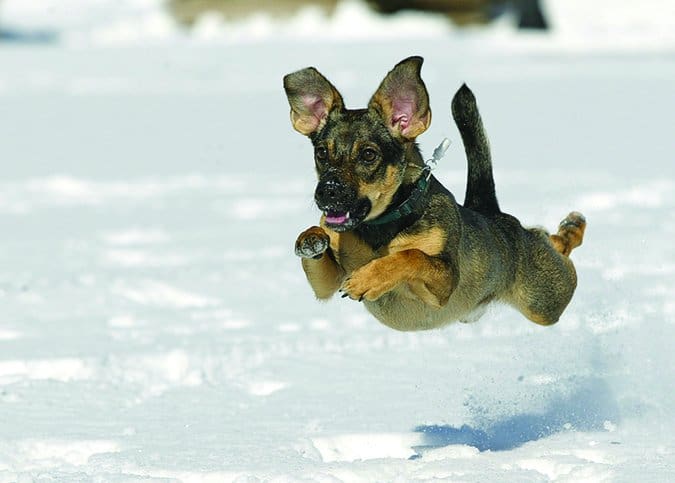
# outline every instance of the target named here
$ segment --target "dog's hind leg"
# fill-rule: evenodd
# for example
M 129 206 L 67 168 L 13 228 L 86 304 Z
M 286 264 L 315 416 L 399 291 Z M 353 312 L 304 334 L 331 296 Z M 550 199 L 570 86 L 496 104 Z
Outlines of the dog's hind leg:
M 569 256 L 572 250 L 582 244 L 586 223 L 585 217 L 580 213 L 572 211 L 560 224 L 557 234 L 549 235 L 544 230 L 534 229 L 529 230 L 534 237 L 529 237 L 530 243 L 529 256 L 524 257 L 529 261 L 515 286 L 514 305 L 529 319 L 541 325 L 550 325 L 556 322 L 570 301 L 576 287 L 576 272 Z
M 576 288 L 577 278 L 574 266 L 568 256 L 572 249 L 581 243 L 585 223 L 581 215 L 573 213 L 564 220 L 557 235 L 550 236 L 545 230 L 536 228 L 526 230 L 516 270 L 515 282 L 506 300 L 532 321 L 541 325 L 551 325 L 557 322 L 570 301 Z
M 586 223 L 585 217 L 580 212 L 572 212 L 560 223 L 558 233 L 550 236 L 550 240 L 556 251 L 568 257 L 572 250 L 582 244 Z

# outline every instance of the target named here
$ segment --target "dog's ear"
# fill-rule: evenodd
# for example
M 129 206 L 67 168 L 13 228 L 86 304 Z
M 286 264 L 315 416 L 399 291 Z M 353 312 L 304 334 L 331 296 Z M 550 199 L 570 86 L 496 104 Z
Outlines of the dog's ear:
M 313 67 L 309 67 L 302 70 L 284 76 L 284 87 L 291 109 L 291 121 L 294 129 L 305 135 L 309 135 L 322 129 L 330 112 L 335 109 L 343 109 L 344 104 L 341 95 L 329 81 Z
M 430 126 L 431 114 L 428 95 L 425 85 L 421 78 L 420 73 L 423 61 L 421 57 L 416 56 L 405 59 L 396 65 L 386 76 L 369 102 L 369 108 L 376 110 L 380 115 L 389 129 L 395 137 L 399 137 L 409 140 L 413 140 Z

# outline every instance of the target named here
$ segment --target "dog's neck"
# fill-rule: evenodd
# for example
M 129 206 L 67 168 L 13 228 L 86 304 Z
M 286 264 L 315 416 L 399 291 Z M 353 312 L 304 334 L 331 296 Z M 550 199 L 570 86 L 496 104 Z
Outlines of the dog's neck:
M 387 244 L 399 233 L 415 223 L 422 215 L 428 202 L 428 189 L 423 193 L 418 193 L 421 197 L 415 204 L 415 210 L 410 213 L 400 216 L 381 224 L 373 224 L 363 223 L 355 228 L 355 232 L 369 245 L 374 249 L 378 249 Z M 406 165 L 402 182 L 395 194 L 388 208 L 380 217 L 386 216 L 391 211 L 409 199 L 418 186 L 418 181 L 424 170 L 425 164 L 417 145 L 414 143 L 410 143 L 406 146 L 404 158 Z
M 404 148 L 404 159 L 406 163 L 406 168 L 401 186 L 410 185 L 415 183 L 426 164 L 416 143 L 410 141 Z

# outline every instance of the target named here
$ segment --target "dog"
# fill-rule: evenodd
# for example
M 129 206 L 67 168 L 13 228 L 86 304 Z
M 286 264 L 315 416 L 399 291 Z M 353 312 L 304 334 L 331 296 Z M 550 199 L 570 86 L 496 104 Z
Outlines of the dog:
M 556 234 L 551 235 L 541 228 L 524 228 L 515 217 L 501 211 L 496 197 L 489 146 L 473 92 L 464 84 L 453 97 L 451 109 L 462 138 L 468 162 L 468 178 L 463 206 L 430 172 L 415 141 L 430 125 L 431 114 L 427 89 L 421 77 L 422 58 L 416 56 L 402 60 L 385 77 L 365 109 L 346 109 L 340 92 L 312 66 L 284 76 L 284 87 L 290 106 L 292 128 L 311 139 L 318 182 L 313 198 L 323 214 L 319 224 L 300 233 L 294 248 L 317 299 L 328 299 L 340 290 L 345 297 L 364 302 L 366 309 L 385 325 L 404 332 L 437 328 L 454 321 L 471 322 L 481 317 L 490 302 L 501 301 L 511 305 L 531 321 L 546 326 L 556 323 L 573 296 L 577 282 L 576 270 L 568 255 L 582 243 L 587 220 L 578 212 L 571 212 L 561 223 Z

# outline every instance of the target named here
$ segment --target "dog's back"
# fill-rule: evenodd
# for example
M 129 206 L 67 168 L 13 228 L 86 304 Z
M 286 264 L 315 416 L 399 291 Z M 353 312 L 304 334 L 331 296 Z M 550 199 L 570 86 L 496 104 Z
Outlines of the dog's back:
M 559 234 L 551 236 L 541 228 L 525 229 L 514 216 L 501 212 L 496 195 L 489 143 L 477 105 L 475 97 L 465 83 L 456 93 L 452 102 L 452 114 L 462 137 L 468 164 L 468 174 L 464 205 L 459 208 L 464 224 L 463 244 L 466 249 L 460 249 L 460 256 L 478 258 L 492 265 L 488 268 L 483 262 L 482 276 L 486 286 L 494 292 L 485 300 L 501 300 L 514 306 L 532 320 L 543 325 L 549 325 L 556 322 L 573 295 L 576 285 L 576 273 L 568 256 L 572 249 L 580 244 L 585 226 L 584 216 L 572 212 L 561 224 Z M 477 246 L 486 250 L 482 257 L 476 257 Z

